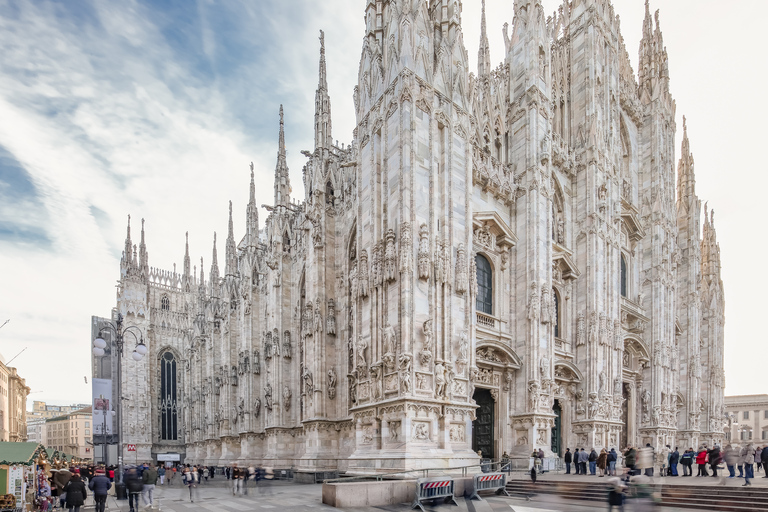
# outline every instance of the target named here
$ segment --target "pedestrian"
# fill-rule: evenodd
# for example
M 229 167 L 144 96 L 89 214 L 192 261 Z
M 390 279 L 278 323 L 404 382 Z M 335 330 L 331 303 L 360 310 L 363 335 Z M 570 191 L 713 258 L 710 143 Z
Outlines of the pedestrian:
M 255 473 L 255 467 L 251 464 L 247 469 L 247 470 L 244 482 L 244 492 L 247 496 L 247 493 L 248 481 L 254 479 Z
M 624 461 L 625 467 L 629 469 L 630 476 L 635 474 L 637 452 L 630 443 L 624 453 Z
M 717 468 L 721 461 L 721 454 L 720 450 L 719 445 L 715 444 L 712 450 L 710 450 L 709 455 L 710 466 L 712 470 L 712 476 L 717 478 Z
M 762 467 L 762 454 L 763 448 L 759 447 L 758 446 L 755 450 L 755 463 L 757 471 L 759 472 Z
M 166 467 L 165 469 L 164 465 L 160 465 L 157 471 L 160 483 L 160 485 L 164 485 L 164 481 L 166 472 Z
M 274 479 L 274 470 L 270 467 L 264 467 L 264 483 L 262 487 L 262 491 L 266 494 L 272 494 L 271 486 Z
M 66 496 L 66 506 L 74 512 L 79 512 L 87 497 L 87 492 L 85 484 L 82 480 L 77 468 L 71 477 L 64 489 Z
M 586 449 L 582 449 L 580 452 L 579 457 L 580 471 L 582 475 L 586 475 L 587 473 L 587 464 L 589 459 L 589 455 L 586 451 Z
M 598 456 L 598 455 L 594 447 L 593 446 L 588 457 L 590 475 L 595 477 L 596 473 L 596 463 Z
M 537 472 L 535 464 L 531 469 L 530 471 L 530 475 L 532 483 L 535 484 L 536 484 L 537 478 Z
M 158 478 L 158 472 L 152 464 L 149 464 L 142 474 L 143 487 L 142 492 L 143 504 L 148 508 L 154 508 L 154 493 Z
M 125 482 L 128 494 L 130 512 L 138 512 L 139 508 L 139 497 L 143 490 L 143 482 L 136 467 L 131 467 L 125 472 L 124 477 Z
M 233 495 L 242 494 L 242 481 L 240 478 L 240 470 L 235 462 L 232 467 L 230 472 L 233 483 Z
M 654 455 L 653 450 L 648 442 L 645 447 L 639 450 L 637 457 L 637 469 L 644 469 L 645 476 L 652 477 L 653 473 Z
M 671 452 L 670 445 L 665 445 L 660 452 L 659 456 L 660 476 L 664 477 L 669 475 L 669 457 Z
M 95 512 L 105 512 L 105 509 L 108 492 L 112 485 L 103 468 L 96 468 L 94 476 L 90 479 L 89 488 L 93 492 L 95 504 Z
M 53 480 L 52 482 L 55 486 L 57 492 L 56 494 L 59 498 L 59 507 L 64 509 L 66 496 L 64 489 L 73 475 L 67 468 L 60 468 L 53 476 Z
M 624 510 L 623 506 L 624 502 L 626 486 L 624 484 L 618 477 L 613 477 L 608 480 L 609 489 L 608 502 L 608 512 L 611 512 L 615 507 L 620 511 Z
M 576 447 L 573 457 L 573 461 L 575 468 L 575 474 L 578 475 L 580 474 L 580 464 L 579 460 L 580 456 L 580 449 Z
M 607 458 L 609 474 L 612 476 L 616 476 L 616 464 L 618 456 L 617 452 L 616 452 L 615 448 L 611 448 L 611 449 L 608 453 Z
M 604 448 L 603 448 L 597 458 L 596 465 L 599 470 L 600 468 L 600 477 L 604 477 L 607 473 L 608 461 L 608 454 Z
M 695 454 L 692 448 L 690 448 L 685 450 L 684 454 L 682 456 L 680 461 L 683 467 L 684 475 L 682 476 L 692 476 L 692 467 L 695 456 Z
M 698 472 L 697 477 L 708 476 L 709 475 L 706 469 L 706 465 L 708 461 L 708 455 L 707 450 L 703 447 L 699 447 L 699 449 L 696 458 L 696 463 L 698 466 Z
M 208 481 L 209 475 L 209 471 L 208 467 L 204 467 L 203 470 L 203 477 L 206 483 Z
M 725 448 L 723 456 L 728 470 L 729 474 L 728 478 L 735 478 L 735 466 L 738 462 L 738 455 L 730 443 Z
M 766 474 L 767 475 L 762 478 L 768 478 L 768 446 L 764 447 L 761 453 L 761 460 L 763 468 L 763 469 Z
M 744 486 L 750 486 L 751 484 L 750 479 L 754 478 L 754 471 L 753 473 L 754 464 L 755 450 L 751 442 L 743 449 L 744 457 L 744 468 L 745 482 Z
M 671 475 L 675 477 L 679 476 L 678 473 L 678 467 L 680 456 L 679 452 L 676 446 L 669 456 L 669 463 Z
M 193 503 L 197 494 L 197 489 L 199 482 L 199 477 L 197 472 L 192 470 L 188 466 L 184 469 L 183 478 L 183 483 L 187 485 L 189 490 L 190 500 Z
M 572 453 L 571 453 L 569 448 L 566 448 L 566 451 L 564 455 L 564 461 L 566 468 L 566 473 L 564 474 L 571 474 Z

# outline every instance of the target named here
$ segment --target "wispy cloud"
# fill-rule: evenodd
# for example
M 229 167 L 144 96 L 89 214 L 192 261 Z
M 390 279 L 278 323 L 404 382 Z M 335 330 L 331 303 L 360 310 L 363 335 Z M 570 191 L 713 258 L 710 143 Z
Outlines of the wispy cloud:
M 249 161 L 257 166 L 259 204 L 269 203 L 276 152 L 278 104 L 285 103 L 288 152 L 295 197 L 301 197 L 302 150 L 311 148 L 320 28 L 325 30 L 335 138 L 349 143 L 355 122 L 351 103 L 364 31 L 363 4 L 358 0 L 185 1 L 63 2 L 44 0 L 17 2 L 0 0 L 0 264 L 0 322 L 10 316 L 13 321 L 0 331 L 1 349 L 9 357 L 27 345 L 39 347 L 14 361 L 41 398 L 80 401 L 88 398 L 88 388 L 70 390 L 54 384 L 56 372 L 38 372 L 35 356 L 58 362 L 70 372 L 89 374 L 90 314 L 107 315 L 115 300 L 114 289 L 127 214 L 146 219 L 150 264 L 169 269 L 183 257 L 184 232 L 190 230 L 191 253 L 205 256 L 208 266 L 213 231 L 226 232 L 227 199 L 234 200 L 236 232 L 243 233 Z M 748 298 L 736 307 L 737 269 L 751 267 L 750 233 L 731 212 L 750 207 L 749 218 L 758 218 L 764 179 L 746 191 L 722 177 L 725 170 L 756 168 L 745 148 L 759 148 L 758 129 L 731 129 L 725 134 L 716 127 L 738 112 L 739 125 L 749 126 L 749 117 L 764 118 L 765 108 L 740 109 L 739 96 L 724 93 L 733 85 L 729 76 L 743 75 L 741 84 L 764 84 L 764 72 L 746 64 L 718 78 L 699 63 L 702 52 L 690 40 L 703 41 L 714 30 L 722 33 L 720 54 L 711 58 L 722 63 L 738 62 L 727 55 L 750 58 L 745 48 L 759 48 L 759 28 L 738 31 L 736 9 L 724 23 L 718 9 L 693 9 L 702 2 L 679 2 L 662 8 L 662 26 L 670 53 L 673 92 L 691 120 L 698 113 L 705 122 L 688 124 L 697 158 L 700 193 L 718 206 L 723 244 L 729 312 L 751 311 Z M 488 0 L 488 23 L 493 61 L 502 61 L 501 23 L 513 20 L 509 0 Z M 639 2 L 615 2 L 629 50 L 634 63 L 644 6 Z M 475 63 L 479 30 L 479 2 L 464 0 L 464 36 L 471 63 Z M 761 332 L 744 317 L 726 324 L 740 339 Z M 710 90 L 718 90 L 718 108 L 732 113 L 712 119 Z M 687 18 L 694 11 L 708 31 L 697 36 Z M 545 0 L 545 8 L 552 13 L 560 2 Z M 755 85 L 744 97 L 760 97 Z M 726 41 L 744 41 L 743 46 L 728 47 Z M 766 8 L 759 2 L 750 9 Z

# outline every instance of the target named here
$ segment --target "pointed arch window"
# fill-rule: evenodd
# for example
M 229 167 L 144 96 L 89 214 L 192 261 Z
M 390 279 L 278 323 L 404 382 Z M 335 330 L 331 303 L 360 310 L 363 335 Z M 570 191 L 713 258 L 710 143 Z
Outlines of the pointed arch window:
M 560 326 L 560 311 L 559 296 L 556 290 L 553 287 L 552 294 L 553 298 L 554 318 L 553 325 L 554 323 L 554 336 L 557 338 L 561 337 Z
M 476 301 L 476 308 L 478 312 L 484 313 L 489 315 L 493 315 L 493 301 L 492 268 L 487 258 L 481 254 L 477 254 L 476 260 L 478 291 Z
M 166 351 L 162 356 L 160 362 L 161 383 L 160 388 L 161 429 L 160 430 L 162 440 L 178 440 L 178 419 L 177 396 L 177 362 L 172 352 Z
M 163 295 L 161 299 L 161 309 L 164 310 L 169 310 L 170 308 L 170 303 L 169 298 L 167 295 Z
M 620 288 L 621 296 L 626 298 L 628 294 L 627 266 L 625 257 L 622 253 L 620 264 Z

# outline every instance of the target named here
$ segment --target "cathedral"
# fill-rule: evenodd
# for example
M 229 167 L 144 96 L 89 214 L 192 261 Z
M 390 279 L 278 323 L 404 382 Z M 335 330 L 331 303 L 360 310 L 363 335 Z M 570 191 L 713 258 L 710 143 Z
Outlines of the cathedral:
M 129 218 L 115 311 L 144 332 L 149 352 L 142 361 L 123 360 L 123 442 L 136 445 L 136 460 L 157 460 L 162 454 L 177 453 L 184 462 L 209 464 L 258 463 L 306 474 L 328 471 L 364 473 L 469 465 L 507 453 L 521 467 L 533 449 L 543 449 L 548 457 L 561 456 L 566 447 L 691 446 L 724 440 L 724 295 L 714 217 L 696 196 L 693 159 L 683 117 L 683 139 L 676 159 L 676 105 L 669 91 L 668 59 L 658 20 L 646 2 L 637 74 L 633 71 L 617 17 L 609 0 L 567 0 L 550 16 L 538 0 L 514 0 L 512 25 L 504 24 L 504 60 L 494 68 L 490 61 L 484 1 L 477 70 L 470 72 L 461 26 L 462 0 L 367 0 L 358 79 L 353 98 L 357 122 L 349 145 L 334 143 L 323 36 L 321 32 L 313 150 L 304 151 L 303 198 L 292 197 L 281 106 L 273 201 L 260 225 L 252 169 L 244 235 L 234 234 L 231 203 L 221 266 L 215 233 L 211 259 L 194 266 L 187 247 L 181 272 L 150 267 L 142 220 L 140 243 L 134 245 Z

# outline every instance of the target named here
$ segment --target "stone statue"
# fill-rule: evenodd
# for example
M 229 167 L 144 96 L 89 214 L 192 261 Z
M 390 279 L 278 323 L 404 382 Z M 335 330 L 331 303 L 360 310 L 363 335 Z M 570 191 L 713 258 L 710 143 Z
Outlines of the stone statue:
M 289 411 L 291 406 L 291 401 L 292 393 L 288 385 L 284 386 L 282 396 L 283 400 L 283 404 L 286 411 Z
M 335 369 L 329 369 L 327 374 L 328 388 L 328 396 L 331 400 L 335 399 L 336 391 L 336 384 L 337 378 Z
M 420 353 L 420 359 L 422 366 L 427 366 L 431 360 L 432 356 L 432 350 L 434 339 L 434 335 L 432 329 L 431 323 L 431 319 L 427 319 L 423 324 L 423 328 L 424 340 L 423 347 Z
M 402 387 L 403 393 L 411 393 L 411 354 L 401 354 L 399 358 L 400 372 L 400 376 Z
M 445 368 L 442 363 L 436 363 L 434 368 L 435 384 L 435 392 L 436 398 L 445 398 L 445 389 L 446 383 L 445 372 Z
M 254 404 L 254 417 L 258 418 L 260 415 L 261 404 L 261 400 L 258 398 L 256 398 Z
M 265 398 L 264 404 L 266 409 L 271 412 L 273 408 L 273 404 L 272 389 L 271 385 L 268 383 L 266 383 L 264 392 Z

